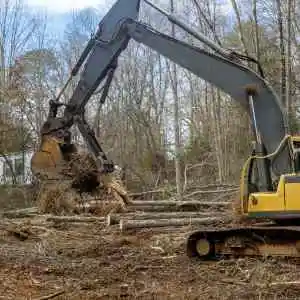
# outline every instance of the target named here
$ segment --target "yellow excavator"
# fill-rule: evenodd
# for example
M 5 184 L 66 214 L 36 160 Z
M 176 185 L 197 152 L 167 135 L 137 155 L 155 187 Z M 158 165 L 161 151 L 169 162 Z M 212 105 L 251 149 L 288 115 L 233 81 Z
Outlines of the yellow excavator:
M 96 163 L 96 172 L 93 178 L 114 172 L 114 165 L 103 151 L 84 117 L 84 107 L 100 84 L 104 81 L 102 97 L 100 101 L 104 103 L 115 72 L 120 54 L 124 51 L 131 39 L 152 49 L 220 89 L 245 108 L 251 118 L 255 142 L 252 153 L 242 169 L 240 202 L 242 216 L 249 220 L 262 220 L 267 219 L 273 221 L 263 225 L 260 221 L 253 225 L 232 226 L 228 228 L 199 230 L 190 234 L 187 241 L 187 251 L 189 256 L 196 256 L 203 260 L 232 255 L 266 255 L 300 257 L 300 229 L 297 225 L 300 219 L 300 162 L 299 158 L 300 138 L 291 136 L 287 125 L 286 114 L 279 99 L 264 77 L 260 67 L 258 73 L 246 66 L 245 60 L 255 62 L 255 60 L 222 48 L 182 22 L 174 15 L 168 13 L 147 0 L 143 1 L 164 15 L 171 22 L 211 49 L 210 51 L 194 46 L 158 31 L 152 27 L 138 20 L 141 0 L 118 0 L 100 22 L 95 34 L 91 38 L 74 68 L 69 79 L 57 99 L 50 101 L 49 116 L 42 129 L 40 150 L 32 157 L 32 172 L 38 176 L 50 177 L 60 172 L 60 166 L 70 159 L 70 155 L 77 151 L 71 140 L 70 130 L 73 125 L 77 125 L 90 150 Z M 67 86 L 82 68 L 79 81 L 68 103 L 62 104 L 59 99 Z M 63 114 L 58 118 L 59 107 L 64 107 Z

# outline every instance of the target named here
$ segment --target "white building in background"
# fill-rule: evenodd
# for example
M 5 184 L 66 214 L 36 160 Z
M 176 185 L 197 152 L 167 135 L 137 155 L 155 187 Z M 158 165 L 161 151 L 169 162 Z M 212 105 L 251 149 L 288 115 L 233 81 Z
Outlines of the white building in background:
M 30 184 L 32 180 L 32 174 L 30 164 L 31 158 L 33 154 L 33 151 L 9 154 L 5 157 L 0 156 L 0 184 L 13 184 L 13 178 L 10 165 L 11 164 L 18 184 Z
M 23 153 L 23 152 L 6 155 L 6 157 L 0 156 L 0 185 L 9 184 L 13 184 L 13 178 L 10 165 L 12 166 L 14 173 L 16 178 L 17 184 L 28 184 L 32 183 L 33 175 L 31 171 L 31 159 L 34 153 L 33 150 Z M 116 175 L 117 174 L 121 175 L 123 170 L 120 166 L 116 165 L 115 166 Z M 85 150 L 83 146 L 81 150 Z M 80 146 L 77 147 L 80 148 Z

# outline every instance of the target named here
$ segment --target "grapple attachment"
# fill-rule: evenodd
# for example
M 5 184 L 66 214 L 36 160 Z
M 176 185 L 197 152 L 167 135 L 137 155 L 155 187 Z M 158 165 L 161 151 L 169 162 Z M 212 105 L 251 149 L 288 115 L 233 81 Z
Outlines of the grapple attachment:
M 62 141 L 56 137 L 50 136 L 43 136 L 42 141 L 39 148 L 37 152 L 35 152 L 31 160 L 31 168 L 33 175 L 39 178 L 52 179 L 56 179 L 58 175 L 58 166 L 62 165 L 64 161 L 64 156 L 62 152 L 61 147 Z
M 31 167 L 33 175 L 38 179 L 42 181 L 47 180 L 68 180 L 72 181 L 73 185 L 80 190 L 82 188 L 96 188 L 99 184 L 99 179 L 96 164 L 91 156 L 83 153 L 80 153 L 74 144 L 67 144 L 59 138 L 48 135 L 44 135 L 38 151 L 33 156 L 31 160 Z

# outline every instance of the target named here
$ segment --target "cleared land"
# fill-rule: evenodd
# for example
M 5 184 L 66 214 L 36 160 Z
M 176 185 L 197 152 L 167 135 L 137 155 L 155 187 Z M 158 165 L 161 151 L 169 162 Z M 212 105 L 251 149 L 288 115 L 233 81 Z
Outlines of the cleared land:
M 294 261 L 277 260 L 239 259 L 205 263 L 187 258 L 185 254 L 185 242 L 188 232 L 193 228 L 183 227 L 162 232 L 145 229 L 120 233 L 118 225 L 107 227 L 105 222 L 86 222 L 52 221 L 46 216 L 36 216 L 25 219 L 2 219 L 0 229 L 0 299 L 192 299 L 296 299 L 300 292 L 299 265 Z

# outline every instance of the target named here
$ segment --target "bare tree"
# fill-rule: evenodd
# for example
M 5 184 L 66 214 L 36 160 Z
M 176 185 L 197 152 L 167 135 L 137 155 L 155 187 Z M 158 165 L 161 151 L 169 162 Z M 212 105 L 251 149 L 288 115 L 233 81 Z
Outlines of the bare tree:
M 4 157 L 11 170 L 14 183 L 16 178 L 11 164 L 6 156 L 10 151 L 20 151 L 23 146 L 21 144 L 27 140 L 22 137 L 22 142 L 20 139 L 19 132 L 20 125 L 18 121 L 18 117 L 16 111 L 16 107 L 20 106 L 23 99 L 23 94 L 18 88 L 12 68 L 20 55 L 22 54 L 32 41 L 37 27 L 37 19 L 28 12 L 22 0 L 0 0 L 0 105 L 1 109 L 0 114 L 0 118 L 1 128 L 0 126 L 1 136 L 0 155 Z M 5 132 L 8 127 L 10 131 L 15 133 L 15 135 L 9 137 Z
M 256 54 L 256 58 L 259 64 L 260 62 L 260 47 L 259 30 L 258 16 L 257 9 L 257 0 L 253 0 L 252 3 L 253 14 L 255 30 L 255 38 Z
M 173 94 L 174 108 L 174 124 L 175 146 L 175 162 L 176 178 L 177 196 L 180 201 L 182 197 L 182 181 L 181 158 L 181 148 L 180 127 L 179 106 L 178 83 L 178 79 L 177 68 L 175 64 L 171 63 L 170 66 L 169 71 L 172 89 Z M 171 13 L 174 13 L 174 1 L 170 0 L 170 5 Z M 172 22 L 172 36 L 174 37 L 176 36 L 175 31 L 175 26 Z
M 282 101 L 286 108 L 287 103 L 286 100 L 286 49 L 285 45 L 284 28 L 283 19 L 282 4 L 281 0 L 276 0 L 277 12 L 277 19 L 279 34 L 280 49 L 281 69 L 281 82 L 280 93 Z
M 292 59 L 292 40 L 291 36 L 292 24 L 292 8 L 293 0 L 288 0 L 287 3 L 287 9 L 286 24 L 287 30 L 286 37 L 287 35 L 286 41 L 287 47 L 286 45 L 287 50 L 286 69 L 286 94 L 285 98 L 286 102 L 286 107 L 289 117 L 291 110 L 291 91 L 292 71 L 292 65 L 291 67 Z
M 243 32 L 241 17 L 236 0 L 231 0 L 232 5 L 236 16 L 239 32 L 240 41 L 243 48 L 243 50 L 246 56 L 249 56 L 249 53 L 246 44 L 245 38 Z

